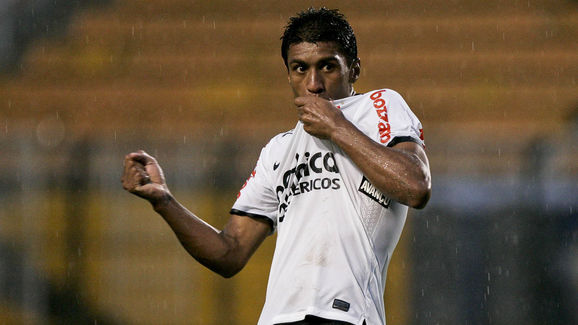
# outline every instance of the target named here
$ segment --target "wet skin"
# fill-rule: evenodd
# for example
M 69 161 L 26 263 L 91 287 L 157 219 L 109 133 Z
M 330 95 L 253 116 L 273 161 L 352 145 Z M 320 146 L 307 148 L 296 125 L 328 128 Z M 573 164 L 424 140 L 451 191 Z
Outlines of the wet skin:
M 359 76 L 360 65 L 357 59 L 349 66 L 344 55 L 339 52 L 337 45 L 333 42 L 322 42 L 316 43 L 302 42 L 290 46 L 287 53 L 288 69 L 288 79 L 295 97 L 312 96 L 318 96 L 325 99 L 339 99 L 353 95 L 353 89 L 352 84 L 356 81 Z

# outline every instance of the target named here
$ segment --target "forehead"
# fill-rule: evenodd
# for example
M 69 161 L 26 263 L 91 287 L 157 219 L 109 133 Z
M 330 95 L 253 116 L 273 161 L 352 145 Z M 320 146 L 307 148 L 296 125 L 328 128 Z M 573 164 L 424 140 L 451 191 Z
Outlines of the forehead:
M 290 44 L 287 54 L 288 63 L 299 61 L 308 62 L 332 59 L 345 62 L 345 57 L 339 50 L 338 45 L 334 42 L 319 42 L 315 43 L 305 42 Z

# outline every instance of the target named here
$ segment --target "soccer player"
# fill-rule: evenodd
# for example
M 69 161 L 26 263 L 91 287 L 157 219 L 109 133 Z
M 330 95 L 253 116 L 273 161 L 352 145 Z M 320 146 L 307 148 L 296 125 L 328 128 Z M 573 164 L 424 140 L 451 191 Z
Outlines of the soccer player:
M 259 321 L 260 325 L 283 324 L 386 324 L 383 298 L 387 267 L 402 230 L 409 207 L 424 208 L 430 196 L 431 184 L 428 160 L 424 148 L 421 124 L 400 95 L 391 89 L 380 89 L 359 94 L 352 88 L 360 73 L 360 61 L 357 56 L 356 40 L 352 28 L 338 10 L 308 9 L 289 20 L 283 35 L 281 51 L 288 73 L 288 80 L 295 96 L 294 100 L 298 121 L 294 129 L 276 136 L 263 148 L 254 170 L 242 188 L 230 212 L 230 218 L 222 230 L 217 230 L 179 204 L 167 187 L 161 168 L 153 157 L 142 151 L 126 155 L 122 182 L 125 189 L 151 202 L 154 208 L 169 224 L 186 250 L 202 264 L 225 277 L 232 276 L 241 270 L 264 239 L 274 232 L 278 233 L 265 302 Z

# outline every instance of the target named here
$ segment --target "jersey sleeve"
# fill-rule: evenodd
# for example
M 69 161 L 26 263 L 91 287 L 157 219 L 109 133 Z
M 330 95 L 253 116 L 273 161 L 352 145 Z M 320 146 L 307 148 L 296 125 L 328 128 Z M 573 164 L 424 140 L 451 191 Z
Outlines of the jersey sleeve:
M 268 173 L 267 165 L 270 144 L 261 150 L 261 153 L 255 168 L 251 173 L 249 177 L 239 191 L 236 202 L 229 213 L 264 220 L 270 223 L 273 234 L 276 227 L 277 221 L 277 210 L 278 204 L 277 199 L 270 181 L 271 177 Z
M 401 142 L 412 141 L 417 143 L 423 147 L 425 147 L 422 124 L 413 112 L 400 94 L 392 90 L 388 89 L 387 91 L 389 96 L 388 111 L 388 117 L 391 130 L 391 136 L 386 145 L 391 147 Z

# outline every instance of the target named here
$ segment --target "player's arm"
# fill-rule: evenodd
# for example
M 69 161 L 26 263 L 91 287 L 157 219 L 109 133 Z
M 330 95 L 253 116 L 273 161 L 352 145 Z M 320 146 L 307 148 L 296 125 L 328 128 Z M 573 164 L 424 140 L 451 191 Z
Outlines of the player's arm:
M 423 208 L 427 203 L 431 194 L 431 178 L 428 159 L 424 149 L 418 144 L 411 142 L 403 142 L 391 147 L 384 147 L 368 137 L 343 116 L 342 112 L 334 107 L 329 101 L 318 97 L 300 97 L 295 99 L 299 118 L 304 124 L 304 129 L 309 133 L 317 137 L 331 140 L 345 152 L 361 170 L 366 177 L 383 193 L 394 200 L 414 208 Z
M 167 186 L 161 169 L 156 160 L 151 156 L 142 151 L 128 154 L 125 158 L 122 182 L 124 189 L 149 201 L 152 205 L 155 211 L 161 215 L 169 225 L 186 251 L 200 263 L 217 273 L 225 277 L 231 277 L 242 269 L 254 252 L 267 236 L 270 231 L 270 225 L 263 221 L 233 214 L 222 230 L 216 229 L 195 215 L 179 203 L 172 195 Z

